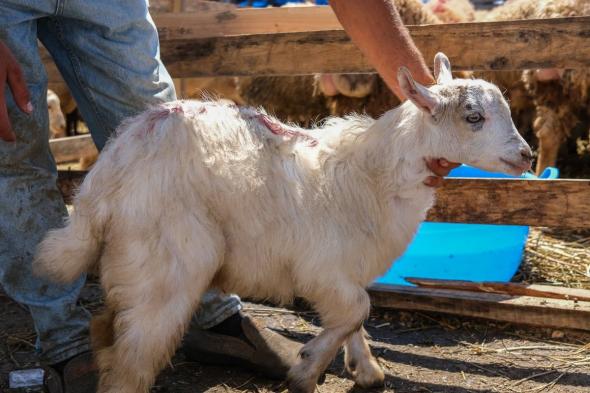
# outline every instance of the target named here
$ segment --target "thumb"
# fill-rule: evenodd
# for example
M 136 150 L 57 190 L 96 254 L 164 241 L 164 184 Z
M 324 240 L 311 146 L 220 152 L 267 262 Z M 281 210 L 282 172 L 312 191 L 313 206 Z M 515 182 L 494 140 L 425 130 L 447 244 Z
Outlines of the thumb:
M 16 140 L 16 137 L 13 131 L 9 120 L 8 113 L 5 101 L 4 88 L 5 90 L 5 79 L 0 74 L 0 139 L 8 142 L 12 142 Z
M 16 104 L 24 112 L 29 114 L 34 110 L 30 101 L 30 96 L 24 77 L 22 70 L 16 61 L 12 59 L 7 68 L 7 80 Z

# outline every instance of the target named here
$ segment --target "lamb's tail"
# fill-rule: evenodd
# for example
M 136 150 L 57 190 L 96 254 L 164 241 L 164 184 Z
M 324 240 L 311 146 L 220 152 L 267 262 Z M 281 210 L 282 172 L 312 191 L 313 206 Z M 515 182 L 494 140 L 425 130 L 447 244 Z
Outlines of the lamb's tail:
M 59 282 L 72 282 L 82 274 L 89 271 L 95 264 L 101 251 L 103 227 L 104 223 L 100 222 L 95 215 L 85 214 L 90 212 L 74 211 L 66 227 L 49 231 L 38 247 L 34 265 L 35 274 L 48 277 Z

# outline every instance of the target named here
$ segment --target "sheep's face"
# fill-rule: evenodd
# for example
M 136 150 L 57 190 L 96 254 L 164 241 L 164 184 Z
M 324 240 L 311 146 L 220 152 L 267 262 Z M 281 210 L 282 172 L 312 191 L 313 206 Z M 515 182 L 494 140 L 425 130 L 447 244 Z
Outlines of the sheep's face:
M 66 126 L 66 121 L 60 106 L 60 100 L 56 93 L 48 89 L 47 96 L 47 101 L 49 117 L 50 137 L 53 138 L 59 138 L 65 136 Z
M 400 85 L 410 100 L 427 114 L 427 132 L 432 134 L 432 152 L 434 156 L 443 157 L 451 161 L 465 163 L 486 170 L 498 172 L 506 172 L 517 176 L 531 168 L 532 154 L 530 147 L 519 134 L 512 120 L 508 104 L 496 86 L 482 80 L 452 79 L 449 61 L 444 55 L 438 54 L 435 59 L 435 74 L 438 84 L 428 89 L 412 80 L 408 80 L 409 73 L 405 70 L 400 72 Z
M 321 93 L 326 96 L 333 96 L 341 94 L 347 97 L 358 98 L 362 98 L 367 96 L 373 91 L 377 78 L 375 74 L 316 74 L 315 79 Z

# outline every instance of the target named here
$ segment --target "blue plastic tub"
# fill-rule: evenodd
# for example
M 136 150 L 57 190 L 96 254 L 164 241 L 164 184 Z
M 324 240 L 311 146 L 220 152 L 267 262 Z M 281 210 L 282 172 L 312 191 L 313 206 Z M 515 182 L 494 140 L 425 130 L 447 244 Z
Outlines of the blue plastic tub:
M 528 226 L 516 226 L 442 223 L 423 223 L 403 256 L 398 259 L 387 273 L 375 282 L 382 284 L 410 285 L 402 277 L 414 277 L 440 279 L 505 282 L 510 280 L 517 270 L 520 264 L 529 229 Z M 452 171 L 449 177 L 496 178 L 514 178 L 509 175 L 487 172 L 468 166 L 462 166 Z M 556 179 L 559 173 L 556 168 L 547 168 L 539 178 L 544 179 Z M 532 175 L 526 174 L 523 178 L 537 178 Z

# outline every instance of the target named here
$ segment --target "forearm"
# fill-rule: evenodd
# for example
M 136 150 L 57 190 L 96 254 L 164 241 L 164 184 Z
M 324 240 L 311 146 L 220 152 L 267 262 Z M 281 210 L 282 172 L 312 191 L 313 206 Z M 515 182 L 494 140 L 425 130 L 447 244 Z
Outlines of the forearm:
M 413 42 L 398 13 L 392 0 L 330 0 L 330 4 L 340 22 L 352 40 L 359 48 L 379 73 L 386 83 L 400 98 L 404 98 L 397 81 L 397 72 L 400 66 L 405 66 L 410 69 L 415 79 L 419 82 L 426 85 L 433 84 L 434 80 L 419 51 Z

